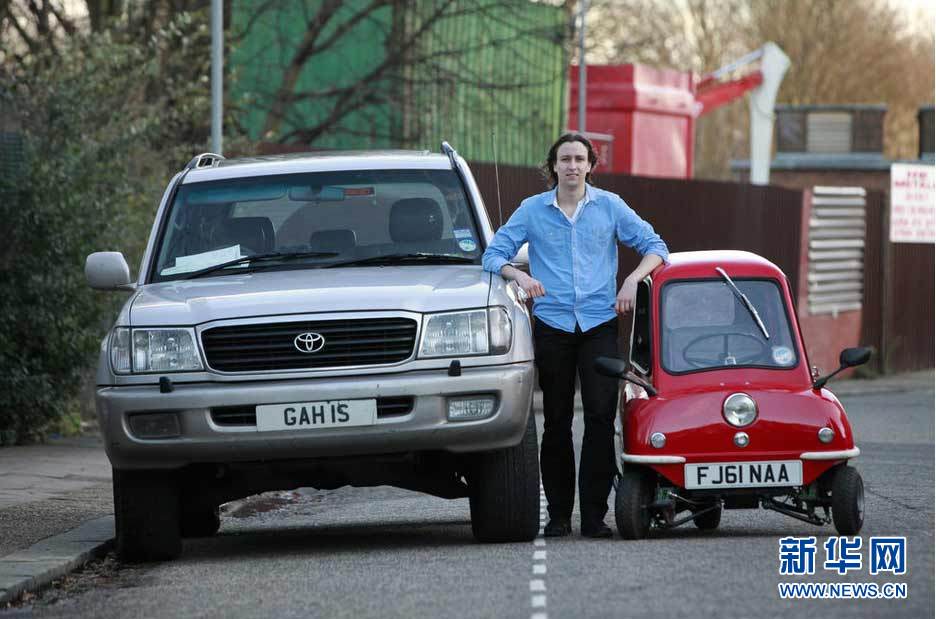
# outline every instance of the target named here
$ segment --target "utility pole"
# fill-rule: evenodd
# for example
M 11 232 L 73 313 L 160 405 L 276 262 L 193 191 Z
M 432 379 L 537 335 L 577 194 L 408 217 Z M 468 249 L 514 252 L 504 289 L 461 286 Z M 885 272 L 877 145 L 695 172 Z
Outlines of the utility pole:
M 586 92 L 586 73 L 587 71 L 585 57 L 586 17 L 588 6 L 588 0 L 580 0 L 579 29 L 579 70 L 578 75 L 579 79 L 578 90 L 578 129 L 580 133 L 586 133 L 586 105 L 587 101 Z
M 223 143 L 222 128 L 223 104 L 223 0 L 212 0 L 211 7 L 211 152 L 222 156 Z

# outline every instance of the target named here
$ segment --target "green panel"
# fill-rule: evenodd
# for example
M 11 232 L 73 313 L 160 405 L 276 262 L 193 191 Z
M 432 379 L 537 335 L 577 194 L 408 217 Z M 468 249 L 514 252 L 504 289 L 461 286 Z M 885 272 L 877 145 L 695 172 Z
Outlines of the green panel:
M 441 140 L 448 140 L 466 159 L 493 161 L 495 133 L 498 162 L 522 165 L 537 165 L 564 125 L 567 60 L 562 44 L 568 32 L 564 9 L 523 0 L 424 0 L 396 3 L 398 14 L 384 6 L 353 25 L 333 46 L 309 59 L 298 76 L 294 93 L 301 94 L 360 83 L 374 100 L 328 124 L 326 133 L 312 137 L 290 133 L 319 126 L 335 108 L 337 97 L 322 94 L 287 104 L 284 120 L 276 131 L 268 131 L 268 114 L 296 52 L 301 48 L 323 0 L 233 0 L 231 30 L 236 45 L 228 67 L 234 72 L 230 98 L 249 137 L 253 140 L 299 142 L 315 148 L 405 147 L 438 151 Z M 385 74 L 383 81 L 366 79 L 386 58 L 391 36 L 406 44 L 432 16 L 432 22 L 409 50 L 409 61 L 403 69 Z M 365 0 L 346 0 L 318 34 L 317 40 L 324 40 L 370 3 Z
M 294 103 L 287 101 L 283 121 L 278 130 L 263 135 L 268 123 L 268 113 L 291 65 L 303 45 L 311 41 L 320 45 L 370 4 L 370 0 L 347 0 L 317 29 L 312 27 L 322 8 L 323 0 L 233 0 L 229 36 L 235 42 L 228 68 L 235 73 L 229 99 L 243 111 L 239 119 L 251 140 L 277 141 L 297 130 L 308 130 L 324 123 L 339 105 L 343 109 L 351 108 L 370 87 L 383 101 L 365 104 L 327 124 L 328 131 L 310 141 L 299 136 L 285 141 L 304 143 L 317 148 L 350 148 L 389 147 L 393 142 L 391 135 L 397 122 L 393 106 L 386 102 L 393 97 L 386 82 L 367 80 L 366 76 L 385 58 L 387 38 L 391 30 L 392 10 L 388 6 L 371 11 L 323 50 L 310 56 L 301 68 L 292 93 L 305 97 Z M 321 91 L 358 84 L 366 86 L 357 95 L 342 103 L 338 97 Z
M 561 8 L 517 0 L 498 2 L 476 0 L 457 4 L 460 12 L 437 20 L 421 46 L 421 55 L 430 59 L 414 67 L 414 79 L 429 86 L 415 90 L 404 111 L 416 131 L 409 132 L 409 146 L 437 150 L 442 139 L 448 140 L 465 158 L 480 161 L 493 161 L 495 137 L 498 162 L 522 165 L 536 165 L 542 161 L 549 146 L 560 133 L 565 121 L 565 85 L 567 78 L 567 61 L 562 45 L 567 26 L 565 13 Z M 430 15 L 437 2 L 427 1 L 420 4 L 408 26 L 413 30 Z

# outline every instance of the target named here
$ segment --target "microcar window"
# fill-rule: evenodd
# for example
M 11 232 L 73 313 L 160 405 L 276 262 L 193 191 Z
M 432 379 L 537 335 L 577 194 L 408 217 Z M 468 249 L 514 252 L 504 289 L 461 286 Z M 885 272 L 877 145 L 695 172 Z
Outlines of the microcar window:
M 652 367 L 650 331 L 650 286 L 647 280 L 640 282 L 637 290 L 630 346 L 630 353 L 631 365 L 637 372 L 646 376 L 650 374 Z
M 246 256 L 276 252 L 322 252 L 331 255 L 274 265 L 269 268 L 315 268 L 334 263 L 393 254 L 427 253 L 457 256 L 479 261 L 482 250 L 479 233 L 462 185 L 453 170 L 366 170 L 279 175 L 183 184 L 177 192 L 158 248 L 153 281 L 184 278 L 186 274 Z
M 724 280 L 700 280 L 671 282 L 665 285 L 661 294 L 660 328 L 662 365 L 670 374 L 738 366 L 786 369 L 797 366 L 798 356 L 780 288 L 774 280 L 733 279 L 738 288 L 750 301 L 763 323 L 769 337 L 766 337 L 752 314 Z

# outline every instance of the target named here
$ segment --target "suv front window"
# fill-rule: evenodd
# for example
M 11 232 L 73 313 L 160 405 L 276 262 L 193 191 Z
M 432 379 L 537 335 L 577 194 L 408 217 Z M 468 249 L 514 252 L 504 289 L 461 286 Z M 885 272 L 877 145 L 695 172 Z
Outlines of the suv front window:
M 671 374 L 738 366 L 790 369 L 799 362 L 787 315 L 778 284 L 772 280 L 732 279 L 756 309 L 770 337 L 766 337 L 752 314 L 724 280 L 704 280 L 672 282 L 665 285 L 661 294 L 661 344 L 662 366 Z
M 278 175 L 183 184 L 178 190 L 157 248 L 152 281 L 183 279 L 205 269 L 250 256 L 286 255 L 294 259 L 268 259 L 261 264 L 264 270 L 280 268 L 312 268 L 361 261 L 363 265 L 379 261 L 381 256 L 424 255 L 449 257 L 452 261 L 479 262 L 482 251 L 478 229 L 459 179 L 453 170 L 365 170 Z M 252 264 L 248 260 L 210 274 L 240 273 Z

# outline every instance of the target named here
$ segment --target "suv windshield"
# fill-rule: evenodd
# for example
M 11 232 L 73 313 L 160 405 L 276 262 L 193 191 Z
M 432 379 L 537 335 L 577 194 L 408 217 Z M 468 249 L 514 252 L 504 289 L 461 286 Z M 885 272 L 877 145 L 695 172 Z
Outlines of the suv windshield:
M 259 269 L 319 268 L 331 265 L 408 264 L 479 262 L 481 253 L 478 230 L 459 179 L 453 170 L 367 170 L 279 175 L 183 184 L 177 192 L 155 252 L 156 262 L 151 281 L 184 279 L 199 273 L 213 276 Z M 258 260 L 243 259 L 255 255 Z M 223 268 L 211 269 L 230 262 Z
M 661 363 L 669 373 L 679 373 L 711 369 L 721 369 L 727 366 L 747 366 L 789 369 L 797 364 L 798 357 L 791 334 L 790 324 L 777 283 L 771 280 L 733 279 L 738 289 L 755 308 L 769 336 L 766 336 L 752 313 L 725 280 L 672 282 L 665 285 L 661 294 Z

